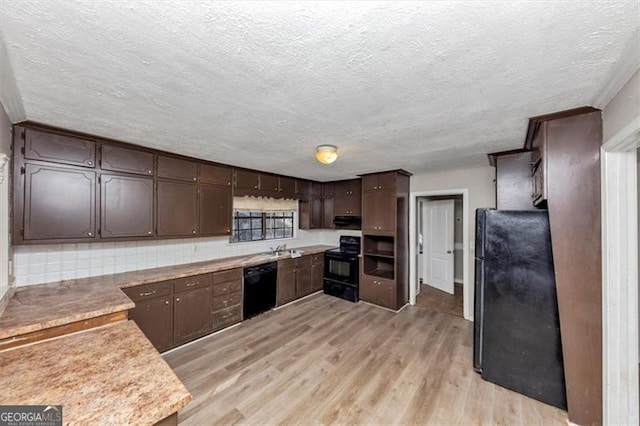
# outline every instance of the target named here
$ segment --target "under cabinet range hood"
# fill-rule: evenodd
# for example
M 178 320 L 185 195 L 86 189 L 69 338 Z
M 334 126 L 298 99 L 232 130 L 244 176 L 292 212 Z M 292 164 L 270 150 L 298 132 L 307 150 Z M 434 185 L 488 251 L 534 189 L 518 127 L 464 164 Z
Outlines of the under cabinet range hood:
M 333 222 L 334 226 L 338 228 L 355 228 L 359 229 L 361 225 L 361 216 L 335 216 Z

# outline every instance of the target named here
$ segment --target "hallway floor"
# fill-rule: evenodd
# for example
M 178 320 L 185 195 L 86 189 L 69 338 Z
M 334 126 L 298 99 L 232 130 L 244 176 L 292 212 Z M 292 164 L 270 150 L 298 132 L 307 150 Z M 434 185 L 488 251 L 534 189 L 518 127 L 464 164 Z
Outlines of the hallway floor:
M 453 295 L 422 283 L 420 293 L 416 296 L 416 306 L 434 311 L 463 317 L 463 288 L 462 284 L 454 284 L 454 290 L 455 294 Z

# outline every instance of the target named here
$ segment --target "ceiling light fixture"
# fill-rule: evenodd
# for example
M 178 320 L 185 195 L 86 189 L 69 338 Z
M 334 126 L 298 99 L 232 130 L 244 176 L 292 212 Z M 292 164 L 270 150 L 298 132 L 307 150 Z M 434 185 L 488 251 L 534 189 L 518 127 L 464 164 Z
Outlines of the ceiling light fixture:
M 331 164 L 337 159 L 338 155 L 337 151 L 337 147 L 333 145 L 319 145 L 316 149 L 316 159 L 320 162 L 324 164 Z

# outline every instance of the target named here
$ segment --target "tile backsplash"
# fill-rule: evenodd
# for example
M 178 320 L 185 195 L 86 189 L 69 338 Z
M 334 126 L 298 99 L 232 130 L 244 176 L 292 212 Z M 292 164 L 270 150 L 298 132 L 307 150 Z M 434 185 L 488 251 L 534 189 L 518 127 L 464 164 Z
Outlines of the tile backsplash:
M 16 285 L 21 286 L 110 274 L 129 271 L 182 264 L 235 256 L 264 252 L 279 244 L 286 244 L 290 248 L 319 244 L 338 245 L 340 235 L 353 235 L 354 231 L 310 230 L 312 231 L 298 230 L 295 238 L 290 239 L 229 244 L 229 237 L 216 237 L 208 238 L 106 243 L 42 245 L 34 246 L 13 246 L 13 271 Z

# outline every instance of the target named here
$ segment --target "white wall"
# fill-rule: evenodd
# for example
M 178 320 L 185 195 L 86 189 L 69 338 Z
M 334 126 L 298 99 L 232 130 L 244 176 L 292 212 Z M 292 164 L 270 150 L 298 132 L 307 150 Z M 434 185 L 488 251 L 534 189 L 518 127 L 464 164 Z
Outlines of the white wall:
M 603 110 L 603 139 L 605 142 L 628 125 L 640 115 L 640 70 L 638 70 L 629 80 L 625 85 Z
M 475 209 L 480 208 L 494 208 L 496 204 L 495 195 L 495 169 L 489 166 L 484 167 L 450 170 L 418 174 L 411 176 L 410 185 L 410 193 L 463 189 L 467 189 L 469 194 L 469 202 L 468 217 L 463 218 L 469 225 L 469 241 L 464 242 L 469 253 L 468 265 L 469 275 L 469 303 L 473 304 L 474 261 Z M 410 247 L 411 252 L 410 256 L 415 257 L 415 247 Z
M 11 162 L 7 162 L 4 167 L 0 172 L 4 174 L 4 178 L 0 174 L 0 215 L 0 301 L 4 298 L 5 294 L 8 292 L 11 281 L 9 274 L 9 263 L 11 256 L 9 241 L 10 241 L 9 224 L 9 195 Z M 11 156 L 11 123 L 5 111 L 4 107 L 0 107 L 0 154 L 4 154 L 10 158 Z M 3 310 L 3 304 L 0 302 L 0 312 Z

